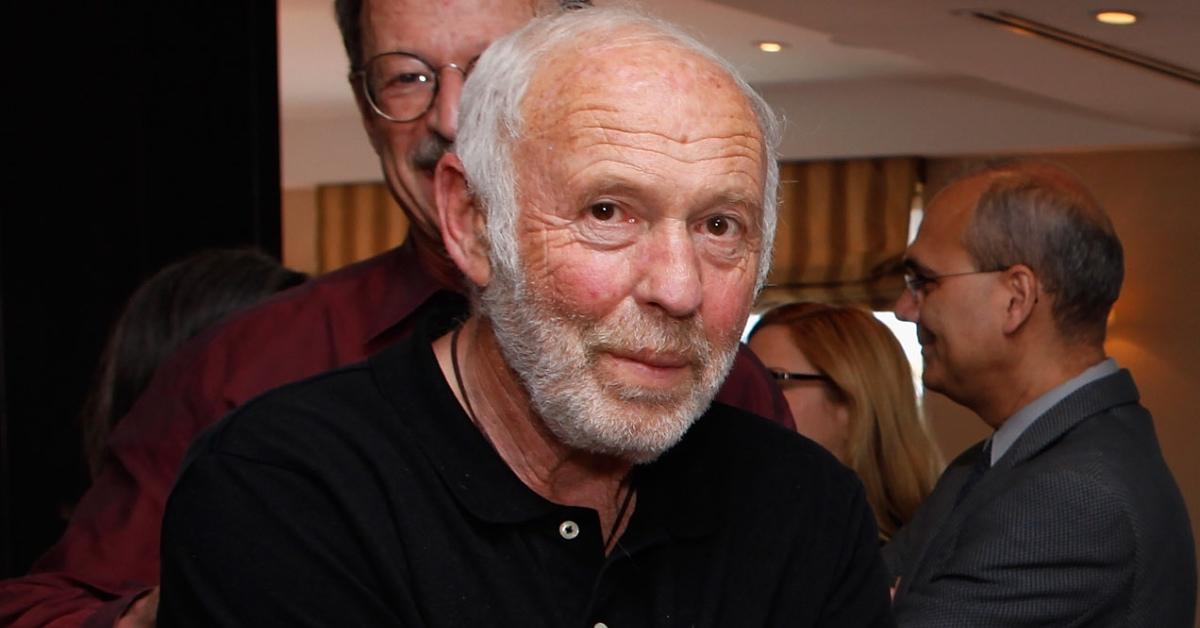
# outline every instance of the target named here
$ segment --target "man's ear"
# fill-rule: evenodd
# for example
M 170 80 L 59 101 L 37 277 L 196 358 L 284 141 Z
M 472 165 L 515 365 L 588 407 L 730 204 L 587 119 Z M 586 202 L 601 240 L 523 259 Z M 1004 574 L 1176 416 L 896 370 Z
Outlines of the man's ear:
M 449 256 L 467 279 L 477 286 L 484 287 L 490 280 L 491 271 L 485 234 L 486 222 L 475 198 L 469 189 L 461 161 L 452 153 L 446 153 L 439 161 L 436 167 L 434 185 L 440 225 L 445 248 Z
M 1003 322 L 1003 330 L 1005 334 L 1013 334 L 1023 326 L 1031 317 L 1040 299 L 1040 284 L 1035 273 L 1027 266 L 1023 264 L 1017 264 L 1004 271 L 1003 280 L 1008 299 Z

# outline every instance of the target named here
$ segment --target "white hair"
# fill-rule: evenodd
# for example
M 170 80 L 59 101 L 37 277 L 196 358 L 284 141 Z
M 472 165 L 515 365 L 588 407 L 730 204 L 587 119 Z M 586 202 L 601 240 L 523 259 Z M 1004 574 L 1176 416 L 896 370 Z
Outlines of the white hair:
M 517 199 L 516 174 L 512 158 L 512 146 L 523 133 L 521 105 L 533 75 L 555 54 L 568 49 L 572 54 L 585 54 L 648 43 L 672 45 L 695 54 L 724 70 L 738 87 L 754 113 L 762 137 L 766 172 L 763 193 L 763 207 L 759 222 L 762 237 L 756 291 L 762 288 L 769 270 L 777 215 L 778 162 L 777 155 L 781 125 L 767 103 L 745 82 L 730 64 L 697 40 L 667 22 L 625 8 L 603 7 L 560 12 L 533 20 L 524 27 L 494 42 L 477 62 L 462 92 L 456 150 L 463 164 L 468 184 L 485 214 L 490 255 L 494 272 L 516 276 L 519 256 L 516 239 Z

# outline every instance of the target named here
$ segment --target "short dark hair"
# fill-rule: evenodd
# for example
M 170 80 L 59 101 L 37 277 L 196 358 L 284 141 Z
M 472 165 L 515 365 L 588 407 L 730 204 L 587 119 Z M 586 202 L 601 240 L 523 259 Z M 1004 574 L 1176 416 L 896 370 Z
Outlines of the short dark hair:
M 204 251 L 164 267 L 140 285 L 126 303 L 109 336 L 81 414 L 84 453 L 94 477 L 100 468 L 106 440 L 113 427 L 129 410 L 148 384 L 157 367 L 183 343 L 234 312 L 256 303 L 277 292 L 305 282 L 307 275 L 289 269 L 255 248 Z
M 352 70 L 360 68 L 364 62 L 362 46 L 362 29 L 361 16 L 363 0 L 335 0 L 334 5 L 335 16 L 347 55 Z M 592 5 L 592 0 L 559 0 L 559 6 L 564 10 L 574 10 Z
M 991 181 L 978 201 L 970 224 L 964 236 L 964 246 L 980 270 L 999 270 L 1019 263 L 1029 266 L 1054 298 L 1052 314 L 1060 334 L 1072 341 L 1100 344 L 1104 339 L 1108 315 L 1119 294 L 1124 274 L 1123 249 L 1110 220 L 1100 204 L 1074 175 L 1060 166 L 1043 161 L 1023 160 L 991 164 L 970 177 L 986 176 Z
M 356 69 L 361 67 L 363 60 L 361 15 L 363 0 L 335 0 L 334 5 L 335 16 L 351 68 Z

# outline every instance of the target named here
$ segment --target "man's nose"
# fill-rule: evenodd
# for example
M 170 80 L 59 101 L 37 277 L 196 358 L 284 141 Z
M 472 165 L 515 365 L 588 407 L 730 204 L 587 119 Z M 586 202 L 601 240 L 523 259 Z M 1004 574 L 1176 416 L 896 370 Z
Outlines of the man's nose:
M 703 293 L 700 260 L 693 242 L 685 225 L 675 226 L 661 225 L 659 229 L 651 231 L 647 254 L 637 262 L 642 264 L 641 274 L 634 295 L 641 304 L 657 306 L 673 317 L 686 317 L 696 312 L 702 303 Z
M 430 129 L 447 140 L 455 141 L 457 132 L 457 119 L 462 90 L 465 79 L 463 71 L 455 65 L 449 65 L 439 70 L 438 89 L 434 103 L 426 117 L 426 123 Z
M 896 302 L 894 306 L 894 313 L 898 319 L 908 322 L 916 323 L 919 315 L 919 305 L 916 296 L 912 290 L 905 288 Z

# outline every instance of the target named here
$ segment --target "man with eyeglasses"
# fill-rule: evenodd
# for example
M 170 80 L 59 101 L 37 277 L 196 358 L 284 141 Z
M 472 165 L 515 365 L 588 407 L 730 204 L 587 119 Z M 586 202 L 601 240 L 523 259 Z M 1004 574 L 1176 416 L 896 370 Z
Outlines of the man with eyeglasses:
M 1123 279 L 1123 249 L 1104 210 L 1074 176 L 1046 162 L 1016 162 L 996 165 L 951 183 L 933 200 L 907 256 L 908 290 L 895 306 L 898 317 L 916 323 L 924 359 L 924 384 L 973 410 L 996 432 L 951 463 L 913 520 L 885 547 L 885 557 L 896 580 L 894 611 L 900 626 L 1192 626 L 1195 606 L 1196 580 L 1193 538 L 1181 494 L 1162 457 L 1149 412 L 1140 405 L 1132 376 L 1104 354 L 1107 318 Z
M 460 289 L 459 273 L 447 260 L 436 220 L 432 168 L 456 139 L 459 94 L 473 62 L 493 40 L 529 21 L 536 11 L 531 0 L 339 0 L 334 7 L 352 69 L 350 79 L 366 129 L 390 190 L 410 220 L 409 240 L 401 247 L 312 281 L 218 327 L 170 358 L 110 438 L 107 463 L 78 506 L 63 537 L 35 565 L 27 577 L 0 582 L 0 625 L 21 626 L 112 626 L 152 625 L 157 601 L 159 530 L 164 502 L 187 447 L 195 435 L 239 405 L 269 389 L 365 358 L 411 334 L 415 314 L 442 289 Z M 718 399 L 791 426 L 787 405 L 759 364 L 743 347 Z M 563 0 L 563 8 L 578 8 L 587 2 Z

